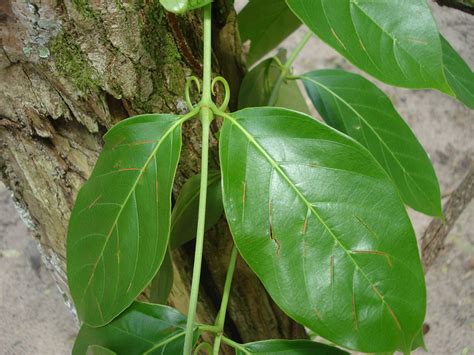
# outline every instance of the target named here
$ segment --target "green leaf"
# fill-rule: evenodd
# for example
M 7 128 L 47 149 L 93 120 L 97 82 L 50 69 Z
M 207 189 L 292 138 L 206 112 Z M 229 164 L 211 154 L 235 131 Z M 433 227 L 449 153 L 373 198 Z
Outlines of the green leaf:
M 414 340 L 413 344 L 412 345 L 412 350 L 417 350 L 415 349 L 421 348 L 426 351 L 428 351 L 427 347 L 425 343 L 423 331 L 423 327 L 421 327 L 417 335 Z
M 302 78 L 309 95 L 315 106 L 323 118 L 333 127 L 349 135 L 367 148 L 388 173 L 398 188 L 405 203 L 417 210 L 426 214 L 441 217 L 442 213 L 440 190 L 435 172 L 428 156 L 412 131 L 400 116 L 387 96 L 373 84 L 361 76 L 340 70 L 323 70 L 304 74 Z
M 214 0 L 160 0 L 161 5 L 168 11 L 178 14 L 182 14 L 187 11 L 203 7 L 211 3 Z
M 364 147 L 350 138 L 304 114 L 277 108 L 244 109 L 225 118 L 220 143 L 224 206 L 229 225 L 239 252 L 263 283 L 271 296 L 283 311 L 303 325 L 339 346 L 365 352 L 393 351 L 397 349 L 408 351 L 423 322 L 426 305 L 425 283 L 413 229 L 397 190 L 387 174 Z
M 242 349 L 236 350 L 236 355 L 257 354 L 277 354 L 300 355 L 339 355 L 348 354 L 348 353 L 337 348 L 307 340 L 264 340 L 266 341 L 261 341 L 242 345 Z
M 106 326 L 97 328 L 91 327 L 87 325 L 82 326 L 74 345 L 72 352 L 73 355 L 84 355 L 90 345 L 98 345 L 106 348 L 118 354 L 134 355 L 143 354 L 166 354 L 171 355 L 182 354 L 184 345 L 186 322 L 186 318 L 176 310 L 166 306 L 134 302 L 128 309 Z M 198 335 L 196 330 L 196 339 Z
M 474 73 L 459 54 L 456 52 L 445 38 L 441 35 L 441 41 L 443 52 L 445 73 L 448 81 L 457 99 L 465 104 L 468 108 L 474 109 Z
M 275 59 L 269 58 L 259 64 L 249 72 L 247 73 L 242 82 L 239 94 L 239 108 L 268 106 L 271 95 L 281 73 L 281 69 Z M 309 114 L 309 112 L 306 102 L 296 82 L 292 80 L 282 82 L 278 94 L 278 98 L 274 106 L 292 109 Z M 280 61 L 286 62 L 286 54 L 280 53 Z
M 172 250 L 181 246 L 196 237 L 197 224 L 198 220 L 200 185 L 200 173 L 188 179 L 181 189 L 179 196 L 173 209 L 171 221 L 170 246 Z M 206 220 L 205 229 L 206 231 L 213 227 L 221 218 L 223 210 L 220 171 L 210 171 L 208 175 L 208 189 L 206 205 Z
M 171 192 L 181 148 L 181 118 L 173 115 L 160 115 L 152 114 L 134 117 L 121 122 L 110 130 L 104 137 L 105 146 L 90 178 L 79 192 L 69 224 L 67 247 L 67 266 L 69 286 L 80 319 L 89 325 L 100 326 L 109 322 L 131 304 L 153 278 L 164 258 L 168 243 L 171 211 Z
M 153 303 L 166 304 L 169 296 L 172 289 L 174 278 L 172 259 L 170 250 L 168 250 L 158 272 L 152 281 L 150 289 L 150 301 Z
M 288 8 L 284 0 L 251 0 L 238 15 L 238 22 L 240 34 L 242 42 L 249 40 L 251 41 L 250 51 L 247 60 L 249 66 L 252 65 L 277 46 L 298 28 L 302 24 L 299 20 Z
M 392 85 L 410 88 L 433 88 L 449 94 L 453 94 L 444 74 L 442 49 L 436 24 L 425 0 L 378 0 L 287 0 L 288 5 L 297 16 L 317 35 L 325 42 L 335 49 L 352 63 L 378 79 Z
M 87 350 L 86 355 L 111 355 L 116 354 L 116 353 L 110 350 L 100 346 L 96 345 L 92 345 L 87 348 Z

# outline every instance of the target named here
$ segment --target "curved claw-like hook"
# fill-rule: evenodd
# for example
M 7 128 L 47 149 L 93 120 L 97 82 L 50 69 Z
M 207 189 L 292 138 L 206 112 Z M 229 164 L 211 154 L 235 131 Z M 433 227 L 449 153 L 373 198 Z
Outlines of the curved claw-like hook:
M 274 56 L 274 57 L 269 58 L 274 61 L 280 69 L 283 69 L 284 67 L 284 65 L 278 57 Z
M 208 354 L 212 354 L 213 348 L 212 350 L 212 346 L 208 343 L 206 342 L 202 342 L 204 343 L 199 344 L 194 351 L 193 354 L 200 354 L 198 353 L 202 350 L 207 350 Z
M 213 80 L 211 84 L 212 92 L 215 96 L 216 92 L 215 91 L 215 86 L 219 81 L 224 87 L 225 94 L 224 99 L 222 104 L 218 109 L 218 110 L 223 112 L 226 110 L 230 100 L 230 87 L 226 79 L 220 76 L 216 76 Z
M 190 96 L 190 91 L 191 83 L 195 83 L 199 93 L 201 93 L 201 86 L 200 82 L 198 78 L 194 76 L 191 76 L 186 79 L 185 90 L 185 99 L 189 110 L 191 111 L 195 108 L 191 101 Z

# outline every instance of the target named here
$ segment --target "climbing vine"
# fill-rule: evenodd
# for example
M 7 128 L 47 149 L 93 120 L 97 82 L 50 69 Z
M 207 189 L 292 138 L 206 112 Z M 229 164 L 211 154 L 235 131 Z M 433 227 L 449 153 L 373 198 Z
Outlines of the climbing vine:
M 322 0 L 252 0 L 238 16 L 242 39 L 251 41 L 249 57 L 253 66 L 244 79 L 239 96 L 240 111 L 228 113 L 231 92 L 225 78 L 212 76 L 212 39 L 211 0 L 161 1 L 166 10 L 179 14 L 192 10 L 203 11 L 203 78 L 187 77 L 184 96 L 189 112 L 183 115 L 149 114 L 132 117 L 117 124 L 104 137 L 105 145 L 91 176 L 78 195 L 69 224 L 67 254 L 69 286 L 82 326 L 74 347 L 73 354 L 188 354 L 204 352 L 218 354 L 223 343 L 235 349 L 236 354 L 277 353 L 306 354 L 342 354 L 349 350 L 377 353 L 401 351 L 407 354 L 423 345 L 422 327 L 426 306 L 426 289 L 416 239 L 405 205 L 431 216 L 442 218 L 439 184 L 431 163 L 422 146 L 384 93 L 365 77 L 338 69 L 327 69 L 298 74 L 291 69 L 307 42 L 316 35 L 365 72 L 386 83 L 409 88 L 432 88 L 455 97 L 474 109 L 474 74 L 438 31 L 425 0 L 404 1 Z M 239 256 L 251 267 L 277 305 L 294 320 L 328 341 L 329 345 L 307 340 L 271 340 L 240 344 L 224 335 L 224 326 L 235 267 Z M 234 240 L 220 308 L 214 324 L 199 324 L 196 319 L 205 232 L 224 212 Z M 181 129 L 184 122 L 198 118 L 202 127 L 201 172 L 185 184 L 174 207 L 171 203 L 171 193 L 182 146 Z M 173 283 L 171 251 L 196 237 L 192 285 L 187 317 L 165 304 Z M 292 53 L 260 60 L 302 23 L 310 29 Z M 220 171 L 208 171 L 209 126 L 216 118 L 222 122 L 219 137 Z M 295 82 L 302 81 L 312 103 L 326 123 L 313 119 Z M 140 303 L 135 299 L 151 282 L 153 303 Z M 213 100 L 218 85 L 226 95 L 219 105 Z M 197 88 L 201 100 L 193 103 L 190 92 Z M 205 332 L 213 335 L 213 344 L 200 339 Z

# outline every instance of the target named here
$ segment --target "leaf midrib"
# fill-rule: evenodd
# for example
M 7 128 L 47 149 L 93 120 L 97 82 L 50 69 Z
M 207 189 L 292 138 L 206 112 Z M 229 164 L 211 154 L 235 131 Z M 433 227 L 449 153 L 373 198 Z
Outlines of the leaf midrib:
M 305 79 L 322 88 L 330 94 L 336 98 L 346 106 L 359 117 L 359 119 L 363 121 L 370 130 L 374 133 L 378 140 L 385 148 L 395 160 L 400 168 L 401 168 L 405 176 L 407 176 L 411 180 L 427 201 L 431 201 L 424 191 L 415 180 L 410 173 L 408 173 L 398 158 L 377 132 L 372 126 L 364 117 L 363 115 L 350 104 L 337 94 L 328 87 L 312 78 L 308 76 L 302 76 L 301 78 Z M 341 118 L 344 123 L 344 120 L 341 116 Z M 437 209 L 437 206 L 433 206 Z
M 137 176 L 135 181 L 120 208 L 107 236 L 103 246 L 99 254 L 92 270 L 87 284 L 81 296 L 81 303 L 85 302 L 85 296 L 91 284 L 95 274 L 96 269 L 99 263 L 99 261 L 103 256 L 104 251 L 107 246 L 114 229 L 116 228 L 118 220 L 120 218 L 125 206 L 135 190 L 137 185 L 151 161 L 155 156 L 161 145 L 166 138 L 179 126 L 187 119 L 187 116 L 183 116 L 165 132 L 157 143 L 155 147 L 150 154 L 139 174 Z
M 166 339 L 161 342 L 156 344 L 142 354 L 145 355 L 149 354 L 153 351 L 161 347 L 166 345 L 175 340 L 185 335 L 185 331 L 182 330 L 182 331 L 178 333 L 173 336 Z
M 445 70 L 450 76 L 451 74 L 452 79 L 458 83 L 468 94 L 470 97 L 474 98 L 474 95 L 469 88 L 465 86 L 464 81 L 462 81 L 455 75 L 453 73 L 445 64 Z
M 151 340 L 142 337 L 134 333 L 132 333 L 123 328 L 117 326 L 111 325 L 110 326 L 110 327 L 115 329 L 115 330 L 123 333 L 135 338 L 143 341 L 150 344 L 150 348 L 143 353 L 143 355 L 148 354 L 152 351 L 173 341 L 184 335 L 185 335 L 185 330 L 181 328 L 180 327 L 181 331 L 174 335 L 158 342 L 156 343 Z M 175 325 L 170 324 L 174 327 Z
M 421 64 L 402 44 L 405 42 L 399 42 L 398 38 L 392 35 L 388 32 L 372 17 L 368 14 L 366 12 L 357 2 L 349 1 L 353 6 L 358 9 L 372 22 L 388 37 L 390 38 L 394 45 L 399 47 L 419 65 L 420 69 L 422 68 L 430 77 L 430 78 L 436 82 L 435 78 L 432 77 L 430 72 L 429 72 L 424 64 Z M 439 71 L 443 74 L 446 83 L 447 80 L 444 73 L 443 68 L 443 59 L 441 54 L 440 59 Z M 394 57 L 396 60 L 403 75 L 406 76 L 403 69 L 399 63 L 397 56 L 394 51 Z M 358 30 L 354 22 L 351 13 L 351 20 L 353 23 L 357 34 L 360 39 Z M 440 53 L 442 52 L 440 43 Z
M 314 208 L 313 206 L 299 190 L 277 163 L 253 137 L 244 127 L 240 125 L 236 119 L 230 115 L 221 113 L 224 117 L 228 119 L 236 126 L 240 129 L 240 130 L 247 138 L 260 152 L 280 175 L 282 176 L 305 204 L 307 207 L 329 233 L 351 261 L 354 265 L 361 273 L 372 288 L 375 287 L 364 271 L 337 237 Z M 382 304 L 386 306 L 390 314 L 394 312 L 381 295 L 373 290 L 374 294 L 380 299 Z M 403 333 L 402 329 L 398 328 L 397 320 L 391 318 L 397 328 Z

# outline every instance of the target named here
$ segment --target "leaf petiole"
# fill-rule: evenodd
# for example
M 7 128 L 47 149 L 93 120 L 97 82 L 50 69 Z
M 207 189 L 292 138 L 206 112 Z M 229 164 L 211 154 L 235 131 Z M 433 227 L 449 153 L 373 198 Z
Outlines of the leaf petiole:
M 225 322 L 227 307 L 229 299 L 232 280 L 236 265 L 237 259 L 238 254 L 236 246 L 234 244 L 231 254 L 229 265 L 227 272 L 221 305 L 216 322 L 216 325 L 218 330 L 216 338 L 214 342 L 213 354 L 218 355 L 219 353 L 220 345 L 222 340 Z
M 273 87 L 267 106 L 274 106 L 278 99 L 278 95 L 280 90 L 280 88 L 284 81 L 287 77 L 295 60 L 300 53 L 308 42 L 312 36 L 312 32 L 308 32 L 303 38 L 297 46 L 290 55 L 288 59 L 281 69 L 282 69 L 278 78 Z
M 222 336 L 222 342 L 232 347 L 237 350 L 238 350 L 244 353 L 245 354 L 251 354 L 245 347 L 238 343 L 224 336 Z
M 208 332 L 212 333 L 217 334 L 219 331 L 218 327 L 214 325 L 203 324 L 199 324 L 197 325 L 199 330 L 204 332 Z
M 294 75 L 290 75 L 286 77 L 286 80 L 302 80 L 302 76 Z

